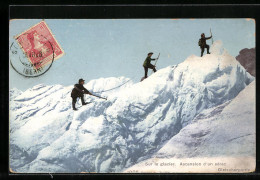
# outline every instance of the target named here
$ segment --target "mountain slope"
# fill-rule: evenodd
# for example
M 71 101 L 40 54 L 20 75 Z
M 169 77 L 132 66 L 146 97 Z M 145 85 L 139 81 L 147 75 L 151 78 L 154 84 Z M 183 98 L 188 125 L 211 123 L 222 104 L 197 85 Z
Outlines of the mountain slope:
M 135 84 L 129 83 L 123 84 L 130 79 L 120 78 L 100 79 L 89 82 L 86 86 L 90 91 L 100 92 L 100 95 L 109 97 L 107 101 L 87 97 L 87 101 L 95 102 L 81 108 L 76 112 L 71 111 L 71 103 L 70 92 L 73 86 L 63 87 L 59 85 L 51 86 L 40 85 L 26 91 L 10 102 L 10 165 L 13 171 L 22 172 L 120 172 L 124 169 L 152 156 L 156 152 L 169 140 L 192 121 L 195 117 L 205 109 L 215 107 L 232 99 L 254 79 L 239 63 L 222 48 L 220 42 L 215 42 L 212 50 L 212 54 L 201 57 L 193 56 L 188 57 L 184 62 L 176 66 L 161 69 L 143 81 Z M 113 88 L 113 84 L 120 87 L 111 91 L 101 92 Z
M 175 162 L 221 162 L 227 164 L 225 168 L 245 167 L 249 172 L 254 171 L 255 167 L 256 146 L 255 133 L 255 115 L 256 111 L 255 106 L 255 81 L 254 81 L 240 93 L 236 98 L 221 105 L 204 111 L 197 116 L 190 124 L 185 127 L 175 136 L 164 145 L 158 152 L 154 154 L 152 158 L 142 162 L 126 170 L 126 172 L 136 171 L 143 172 L 185 172 L 186 168 Z M 154 166 L 155 162 L 159 163 L 166 162 L 174 162 L 176 163 L 175 167 L 162 167 Z M 218 172 L 219 167 L 211 168 L 213 167 L 208 167 L 203 171 Z M 196 169 L 189 169 L 190 171 L 201 172 L 201 166 Z M 146 164 L 152 164 L 149 166 Z

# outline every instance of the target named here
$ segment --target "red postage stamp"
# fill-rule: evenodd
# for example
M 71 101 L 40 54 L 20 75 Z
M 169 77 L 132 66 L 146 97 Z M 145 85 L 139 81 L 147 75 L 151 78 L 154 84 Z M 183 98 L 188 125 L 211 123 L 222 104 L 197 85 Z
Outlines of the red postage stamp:
M 18 35 L 15 38 L 23 51 L 33 68 L 37 70 L 42 68 L 46 65 L 59 58 L 64 55 L 64 51 L 56 40 L 50 29 L 48 27 L 45 21 L 41 21 L 41 22 L 33 26 L 29 29 Z

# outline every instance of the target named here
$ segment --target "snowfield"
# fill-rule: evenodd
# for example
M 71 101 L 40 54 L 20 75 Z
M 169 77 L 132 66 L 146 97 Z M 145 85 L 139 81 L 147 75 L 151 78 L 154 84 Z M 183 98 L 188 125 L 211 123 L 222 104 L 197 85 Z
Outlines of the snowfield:
M 255 80 L 247 87 L 234 99 L 216 107 L 205 110 L 196 117 L 190 124 L 185 127 L 175 136 L 170 140 L 156 153 L 151 158 L 137 164 L 124 171 L 127 172 L 133 172 L 138 171 L 139 173 L 144 172 L 188 172 L 186 171 L 199 172 L 203 171 L 206 172 L 218 172 L 218 167 L 208 166 L 204 167 L 198 166 L 190 166 L 186 167 L 179 164 L 182 162 L 198 162 L 202 163 L 208 162 L 215 163 L 220 162 L 225 163 L 232 167 L 243 168 L 248 169 L 247 173 L 255 170 L 256 142 L 255 122 L 256 118 L 255 99 Z M 166 166 L 165 163 L 172 163 L 174 162 L 176 166 Z M 236 171 L 232 172 L 230 173 L 238 173 Z M 156 167 L 155 163 L 159 164 Z
M 217 41 L 213 46 L 211 54 L 198 57 L 193 55 L 189 57 L 182 63 L 159 70 L 143 81 L 138 83 L 133 83 L 130 79 L 122 77 L 116 78 L 104 78 L 90 81 L 85 86 L 89 91 L 108 98 L 107 101 L 89 96 L 85 96 L 86 101 L 91 103 L 74 112 L 71 107 L 71 100 L 70 93 L 74 85 L 67 87 L 60 85 L 49 86 L 41 84 L 22 92 L 14 89 L 10 90 L 10 168 L 15 172 L 35 173 L 40 172 L 71 172 L 75 173 L 84 172 L 122 172 L 128 168 L 155 155 L 162 158 L 170 156 L 183 157 L 192 157 L 198 154 L 212 156 L 226 154 L 227 156 L 232 154 L 253 156 L 255 152 L 253 146 L 255 134 L 254 130 L 255 120 L 252 116 L 253 111 L 243 111 L 247 109 L 239 106 L 235 97 L 248 85 L 255 80 L 239 63 L 222 48 L 221 42 Z M 206 134 L 209 138 L 204 139 L 207 143 L 193 143 L 192 135 L 200 137 Z M 249 107 L 254 106 L 255 100 L 251 93 L 252 97 L 243 96 L 242 101 L 250 101 Z M 175 145 L 180 136 L 186 142 L 179 142 Z M 226 133 L 221 136 L 216 134 L 221 131 Z M 227 121 L 228 114 L 234 118 Z M 82 106 L 80 100 L 76 107 Z M 197 153 L 194 148 L 201 150 L 201 152 Z M 240 151 L 234 150 L 241 146 Z M 239 143 L 243 139 L 243 144 Z M 221 116 L 225 111 L 225 115 Z

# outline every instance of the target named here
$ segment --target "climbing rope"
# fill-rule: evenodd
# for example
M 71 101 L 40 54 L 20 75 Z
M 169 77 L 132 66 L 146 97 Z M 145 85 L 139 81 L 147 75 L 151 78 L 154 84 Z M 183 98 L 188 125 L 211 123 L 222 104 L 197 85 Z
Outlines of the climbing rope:
M 129 82 L 131 79 L 128 80 L 120 85 L 113 88 L 102 91 L 94 92 L 92 93 L 101 93 L 113 90 L 118 88 Z

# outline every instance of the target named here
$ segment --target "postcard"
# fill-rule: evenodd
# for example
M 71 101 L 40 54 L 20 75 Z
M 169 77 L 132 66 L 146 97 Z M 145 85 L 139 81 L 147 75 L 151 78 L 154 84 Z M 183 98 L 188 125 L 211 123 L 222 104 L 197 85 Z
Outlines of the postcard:
M 9 169 L 11 173 L 183 173 L 250 173 L 256 170 L 256 131 L 255 34 L 255 20 L 246 18 L 230 19 L 166 19 L 10 19 L 9 24 Z

